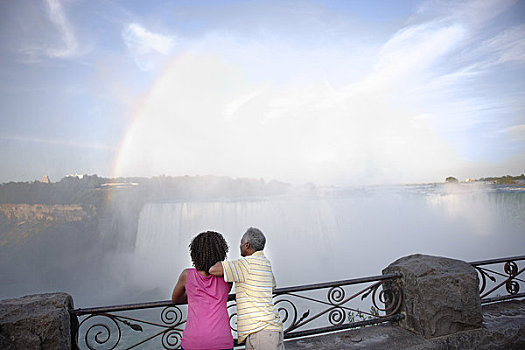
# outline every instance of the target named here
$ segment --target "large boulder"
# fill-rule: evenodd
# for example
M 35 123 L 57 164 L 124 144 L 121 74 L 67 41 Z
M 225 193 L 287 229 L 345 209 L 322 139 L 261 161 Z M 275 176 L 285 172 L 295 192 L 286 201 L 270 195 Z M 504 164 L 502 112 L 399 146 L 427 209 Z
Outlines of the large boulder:
M 480 328 L 483 322 L 478 286 L 478 277 L 474 268 L 468 263 L 453 259 L 418 254 L 400 258 L 383 270 L 383 274 L 400 273 L 402 277 L 393 282 L 395 288 L 402 291 L 403 297 L 401 311 L 405 317 L 399 322 L 400 326 L 413 332 L 422 335 L 427 338 L 437 337 L 461 331 Z
M 30 295 L 14 299 L 8 299 L 0 301 L 0 344 L 2 349 L 72 349 L 71 325 L 72 321 L 69 311 L 73 306 L 73 300 L 71 296 L 65 293 L 51 293 L 47 294 Z

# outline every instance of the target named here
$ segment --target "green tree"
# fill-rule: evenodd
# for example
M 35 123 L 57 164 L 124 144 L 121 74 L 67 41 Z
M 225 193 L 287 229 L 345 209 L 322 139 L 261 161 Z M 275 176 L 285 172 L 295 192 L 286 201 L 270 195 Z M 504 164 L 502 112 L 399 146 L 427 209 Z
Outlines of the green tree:
M 448 183 L 458 183 L 458 182 L 457 178 L 453 177 L 454 176 L 450 176 L 448 177 L 447 177 L 445 181 Z

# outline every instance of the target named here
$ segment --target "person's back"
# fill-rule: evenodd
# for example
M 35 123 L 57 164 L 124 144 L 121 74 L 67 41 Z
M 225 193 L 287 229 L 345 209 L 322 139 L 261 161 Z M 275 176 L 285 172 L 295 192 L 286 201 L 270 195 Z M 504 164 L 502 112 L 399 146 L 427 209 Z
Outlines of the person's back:
M 273 303 L 273 291 L 275 284 L 271 264 L 262 251 L 257 251 L 251 255 L 242 258 L 234 262 L 223 262 L 225 280 L 236 282 L 237 316 L 238 336 L 241 341 L 250 334 L 265 329 L 280 332 L 282 328 L 278 313 Z
M 190 244 L 190 254 L 194 268 L 185 269 L 181 273 L 172 293 L 172 302 L 177 303 L 188 303 L 188 314 L 185 328 L 183 332 L 181 344 L 184 350 L 204 350 L 233 349 L 233 341 L 227 309 L 227 302 L 228 294 L 231 288 L 231 283 L 225 282 L 223 278 L 210 275 L 208 271 L 212 265 L 225 259 L 228 251 L 228 246 L 224 238 L 220 233 L 212 231 L 205 231 L 193 238 Z
M 275 284 L 271 263 L 266 257 L 263 252 L 266 241 L 263 233 L 258 229 L 251 227 L 246 231 L 241 240 L 240 249 L 242 258 L 234 261 L 219 261 L 209 269 L 210 274 L 217 276 L 223 276 L 226 282 L 236 282 L 237 328 L 239 343 L 246 343 L 246 350 L 284 350 L 283 335 L 283 326 L 273 302 L 273 291 Z
M 226 305 L 230 286 L 223 278 L 212 276 L 213 275 L 204 276 L 194 268 L 187 269 L 186 286 L 186 290 L 188 301 L 188 314 L 186 326 L 183 333 L 182 346 L 185 349 L 225 349 L 233 347 L 229 318 Z

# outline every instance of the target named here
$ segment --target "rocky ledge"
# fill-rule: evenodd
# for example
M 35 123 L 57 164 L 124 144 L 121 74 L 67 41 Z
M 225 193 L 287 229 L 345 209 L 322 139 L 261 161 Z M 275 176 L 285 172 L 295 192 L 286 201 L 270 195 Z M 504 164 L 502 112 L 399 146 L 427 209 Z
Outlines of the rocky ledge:
M 73 306 L 73 300 L 71 296 L 65 293 L 47 293 L 49 294 L 31 295 L 15 299 L 8 299 L 0 301 L 0 349 L 6 350 L 25 349 L 40 349 L 44 350 L 59 349 L 71 349 L 72 340 L 71 335 L 72 324 L 77 321 L 69 316 L 69 311 Z

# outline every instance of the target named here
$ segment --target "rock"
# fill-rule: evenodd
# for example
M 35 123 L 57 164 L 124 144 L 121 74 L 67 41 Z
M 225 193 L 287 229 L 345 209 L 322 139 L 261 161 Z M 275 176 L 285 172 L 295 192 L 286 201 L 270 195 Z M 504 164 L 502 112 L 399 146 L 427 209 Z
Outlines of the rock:
M 7 350 L 15 350 L 15 344 L 8 338 L 4 336 L 0 333 L 0 349 Z
M 392 283 L 394 287 L 403 290 L 403 298 L 401 310 L 405 317 L 398 323 L 401 327 L 428 338 L 437 337 L 482 327 L 481 303 L 478 290 L 478 277 L 474 268 L 468 263 L 453 259 L 416 254 L 399 259 L 383 270 L 383 274 L 399 273 L 403 276 Z
M 71 328 L 71 318 L 68 310 L 73 307 L 73 300 L 71 296 L 65 293 L 50 293 L 48 294 L 31 295 L 15 299 L 8 299 L 0 301 L 0 348 L 5 349 L 71 349 L 72 345 Z

